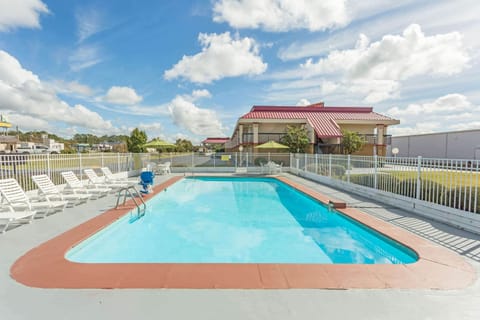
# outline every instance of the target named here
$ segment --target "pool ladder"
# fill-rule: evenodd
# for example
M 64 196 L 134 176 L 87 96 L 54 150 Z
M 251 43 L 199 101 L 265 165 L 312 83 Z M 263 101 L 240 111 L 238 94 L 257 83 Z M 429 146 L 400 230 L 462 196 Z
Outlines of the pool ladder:
M 137 209 L 137 216 L 132 220 L 136 220 L 144 216 L 146 211 L 146 204 L 143 199 L 141 193 L 132 185 L 125 187 L 119 189 L 118 193 L 117 198 L 115 209 L 117 209 L 119 205 L 120 199 L 122 196 L 122 191 L 123 193 L 123 204 L 121 205 L 125 205 L 126 201 L 127 195 L 132 199 Z M 137 198 L 140 199 L 141 204 L 137 202 Z

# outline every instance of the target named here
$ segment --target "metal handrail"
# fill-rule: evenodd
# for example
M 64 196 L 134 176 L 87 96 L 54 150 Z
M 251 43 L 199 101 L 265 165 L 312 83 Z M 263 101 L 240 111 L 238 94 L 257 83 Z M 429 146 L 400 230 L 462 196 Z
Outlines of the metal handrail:
M 138 190 L 132 185 L 128 185 L 130 186 L 124 187 L 119 189 L 118 193 L 117 198 L 115 209 L 117 209 L 119 205 L 119 201 L 122 195 L 122 191 L 124 191 L 124 195 L 123 204 L 121 205 L 125 205 L 127 196 L 127 193 L 133 201 L 135 205 L 137 208 L 137 219 L 145 215 L 146 209 L 146 204 L 143 199 L 142 196 Z M 135 198 L 139 198 L 141 202 L 141 205 L 143 205 L 143 211 L 140 207 L 140 205 Z M 133 195 L 130 189 L 133 189 L 134 193 Z

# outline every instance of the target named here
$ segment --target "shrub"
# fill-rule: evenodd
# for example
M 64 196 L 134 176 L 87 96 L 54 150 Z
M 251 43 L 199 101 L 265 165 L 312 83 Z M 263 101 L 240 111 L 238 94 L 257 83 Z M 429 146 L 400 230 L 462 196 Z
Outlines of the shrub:
M 331 167 L 331 173 L 332 177 L 340 177 L 344 176 L 346 172 L 346 168 L 344 166 L 336 164 L 332 164 Z M 321 166 L 323 165 L 319 164 L 318 169 L 319 174 L 326 176 L 329 176 L 330 170 L 328 165 Z
M 305 168 L 306 171 L 314 173 L 325 176 L 329 176 L 329 167 L 328 165 L 324 165 L 323 167 L 321 163 L 318 164 L 317 170 L 315 170 L 316 168 L 314 163 L 309 163 Z M 344 176 L 346 172 L 346 168 L 344 166 L 340 165 L 332 165 L 331 167 L 331 171 L 332 177 L 342 177 Z
M 385 174 L 378 174 L 377 179 L 377 189 L 380 190 L 395 193 L 399 193 L 400 184 L 400 180 L 396 177 L 391 175 Z M 374 188 L 374 183 L 375 181 L 374 174 L 356 174 L 350 176 L 350 182 L 356 184 L 372 188 Z
M 421 184 L 420 199 L 426 201 L 439 204 L 444 204 L 448 191 L 443 185 L 433 181 L 429 180 L 423 180 Z M 416 198 L 417 190 L 417 179 L 407 179 L 400 182 L 399 189 L 398 193 L 409 197 Z
M 350 163 L 351 167 L 354 168 L 373 168 L 374 166 L 373 161 L 367 160 L 368 158 L 364 160 L 357 159 L 352 157 Z

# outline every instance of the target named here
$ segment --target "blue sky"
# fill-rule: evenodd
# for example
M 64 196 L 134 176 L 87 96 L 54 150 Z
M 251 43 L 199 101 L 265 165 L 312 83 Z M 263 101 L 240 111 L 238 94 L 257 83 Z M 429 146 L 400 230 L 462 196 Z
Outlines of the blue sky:
M 187 138 L 197 143 L 209 136 L 230 136 L 238 118 L 254 105 L 302 105 L 323 101 L 328 106 L 373 106 L 374 110 L 401 120 L 401 124 L 390 129 L 396 135 L 480 128 L 479 59 L 480 2 L 474 0 L 436 1 L 262 0 L 179 0 L 175 1 L 93 0 L 0 0 L 0 112 L 22 130 L 46 130 L 68 138 L 78 133 L 109 134 L 129 134 L 135 126 L 146 131 L 149 138 L 158 137 L 172 141 L 178 138 Z

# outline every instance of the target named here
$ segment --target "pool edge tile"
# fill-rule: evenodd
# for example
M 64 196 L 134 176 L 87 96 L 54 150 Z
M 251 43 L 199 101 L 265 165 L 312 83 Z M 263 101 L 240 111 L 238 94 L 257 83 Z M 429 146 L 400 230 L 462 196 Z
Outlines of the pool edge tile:
M 28 286 L 43 288 L 229 288 L 256 289 L 269 288 L 313 288 L 336 289 L 371 288 L 412 288 L 457 289 L 471 285 L 476 278 L 476 271 L 464 258 L 449 250 L 411 233 L 353 208 L 337 209 L 342 213 L 409 247 L 419 255 L 419 261 L 411 264 L 399 265 L 354 265 L 312 264 L 164 264 L 160 263 L 140 264 L 87 264 L 70 262 L 64 258 L 64 254 L 73 246 L 97 231 L 112 223 L 134 207 L 131 199 L 122 209 L 111 209 L 87 221 L 32 249 L 21 257 L 11 266 L 10 275 L 18 282 Z M 333 199 L 283 177 L 275 178 L 294 187 L 325 204 Z M 183 178 L 178 176 L 170 179 L 154 188 L 154 192 L 146 197 L 147 200 L 172 184 Z

